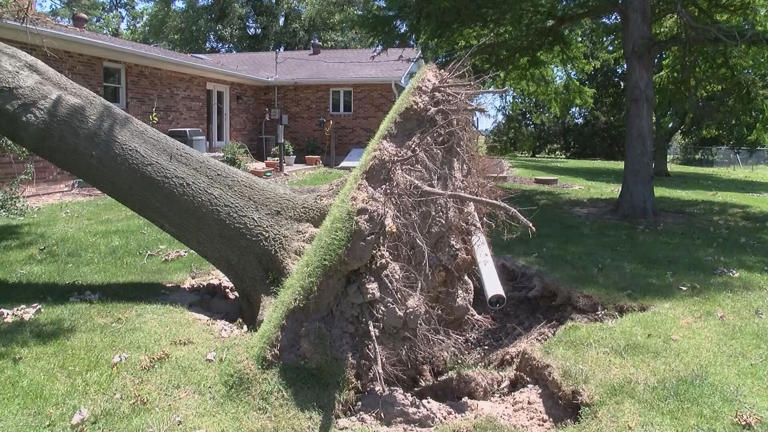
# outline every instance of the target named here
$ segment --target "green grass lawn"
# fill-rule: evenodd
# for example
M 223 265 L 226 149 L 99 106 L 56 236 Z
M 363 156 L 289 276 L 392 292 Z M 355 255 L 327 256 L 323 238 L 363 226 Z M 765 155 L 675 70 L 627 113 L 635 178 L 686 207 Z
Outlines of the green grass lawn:
M 667 213 L 661 225 L 640 227 L 598 216 L 578 216 L 573 208 L 605 208 L 616 199 L 621 181 L 622 163 L 552 159 L 516 159 L 512 161 L 518 176 L 555 175 L 563 182 L 584 187 L 577 189 L 507 185 L 514 195 L 509 201 L 524 209 L 539 231 L 533 236 L 522 235 L 512 240 L 497 237 L 494 242 L 495 254 L 512 254 L 534 265 L 568 288 L 595 293 L 608 301 L 645 303 L 652 309 L 600 324 L 570 324 L 540 348 L 544 357 L 555 364 L 568 384 L 586 389 L 593 404 L 582 413 L 583 421 L 568 430 L 589 431 L 742 431 L 732 419 L 737 412 L 754 414 L 765 419 L 755 430 L 768 430 L 768 169 L 748 170 L 711 169 L 671 166 L 673 177 L 656 179 L 656 194 L 661 210 Z M 739 278 L 716 276 L 714 271 L 720 267 L 738 270 Z
M 290 186 L 321 186 L 327 184 L 344 177 L 350 173 L 347 171 L 323 167 L 320 167 L 304 173 L 300 173 L 286 183 Z
M 258 369 L 252 362 L 252 335 L 219 340 L 216 328 L 193 318 L 185 309 L 156 302 L 165 282 L 180 282 L 192 274 L 208 271 L 212 267 L 194 253 L 172 262 L 162 262 L 159 256 L 144 258 L 147 250 L 183 248 L 179 243 L 113 200 L 105 198 L 84 202 L 51 204 L 29 214 L 24 220 L 0 219 L 0 308 L 42 302 L 45 311 L 28 323 L 0 324 L 0 431 L 67 431 L 70 419 L 80 406 L 90 409 L 89 431 L 201 430 L 232 431 L 316 430 L 319 424 L 329 425 L 335 384 L 327 376 L 300 369 Z M 141 358 L 160 352 L 166 348 L 171 357 L 147 372 L 140 369 Z M 68 302 L 69 295 L 87 290 L 100 293 L 106 298 L 94 304 Z M 109 367 L 114 354 L 128 352 L 128 359 L 114 371 Z M 203 358 L 214 348 L 223 360 L 208 364 Z M 189 338 L 192 343 L 183 347 L 171 344 L 173 340 Z M 181 428 L 172 424 L 174 414 L 183 420 Z
M 583 421 L 567 429 L 575 431 L 714 431 L 743 430 L 731 420 L 737 411 L 768 418 L 768 317 L 762 319 L 755 311 L 768 312 L 768 171 L 733 171 L 672 166 L 673 178 L 657 180 L 659 204 L 669 215 L 661 226 L 636 227 L 619 221 L 575 215 L 572 208 L 604 207 L 616 197 L 622 171 L 619 163 L 543 159 L 518 159 L 513 161 L 520 176 L 555 175 L 582 190 L 511 185 L 511 202 L 525 209 L 539 231 L 532 237 L 494 238 L 494 252 L 513 254 L 543 270 L 565 286 L 597 294 L 608 301 L 637 302 L 651 306 L 651 310 L 601 324 L 570 324 L 539 349 L 568 384 L 586 389 L 593 404 L 583 412 Z M 196 254 L 166 263 L 156 256 L 145 257 L 147 251 L 185 247 L 108 197 L 84 202 L 52 204 L 35 211 L 22 220 L 0 219 L 0 308 L 41 302 L 46 310 L 30 322 L 0 325 L 0 431 L 65 431 L 74 412 L 82 406 L 91 410 L 88 431 L 200 430 L 215 431 L 283 431 L 330 430 L 334 397 L 340 385 L 333 374 L 298 368 L 260 369 L 255 363 L 255 334 L 221 340 L 212 326 L 194 319 L 185 309 L 156 302 L 165 285 L 212 269 Z M 504 430 L 498 423 L 489 420 L 443 427 L 443 431 Z M 171 357 L 148 371 L 140 370 L 141 358 L 166 349 Z M 68 302 L 69 295 L 89 290 L 106 296 L 95 304 Z M 739 278 L 714 276 L 717 267 L 733 268 L 740 272 Z M 113 355 L 128 352 L 129 358 L 114 371 L 109 367 Z M 225 360 L 207 364 L 203 357 L 213 348 Z M 306 176 L 332 177 L 337 172 L 320 170 Z M 192 343 L 181 347 L 170 342 L 188 337 Z M 182 426 L 172 425 L 174 414 L 183 420 Z M 310 177 L 309 185 L 326 182 Z M 768 430 L 764 422 L 756 430 Z

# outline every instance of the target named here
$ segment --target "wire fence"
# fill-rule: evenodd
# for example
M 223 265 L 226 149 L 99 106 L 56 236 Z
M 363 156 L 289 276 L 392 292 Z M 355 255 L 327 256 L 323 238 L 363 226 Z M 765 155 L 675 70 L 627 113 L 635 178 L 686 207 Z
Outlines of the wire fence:
M 759 148 L 755 149 L 743 148 L 717 147 L 671 146 L 668 155 L 669 159 L 676 163 L 684 165 L 704 166 L 709 167 L 744 168 L 752 168 L 758 166 L 768 166 L 768 148 Z

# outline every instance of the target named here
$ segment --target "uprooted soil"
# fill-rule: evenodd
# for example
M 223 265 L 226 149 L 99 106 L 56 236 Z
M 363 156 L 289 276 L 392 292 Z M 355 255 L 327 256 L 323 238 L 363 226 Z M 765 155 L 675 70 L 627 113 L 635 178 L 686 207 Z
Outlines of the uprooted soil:
M 228 278 L 218 271 L 214 271 L 209 274 L 191 278 L 180 285 L 168 284 L 162 295 L 158 300 L 163 303 L 175 304 L 187 308 L 194 317 L 214 327 L 218 337 L 225 338 L 243 335 L 249 330 L 240 318 L 240 308 L 239 295 L 233 285 Z M 259 320 L 263 320 L 264 307 L 259 318 Z
M 489 322 L 483 329 L 465 334 L 461 343 L 466 353 L 464 368 L 449 372 L 436 370 L 426 366 L 419 367 L 416 384 L 397 387 L 378 388 L 370 386 L 338 422 L 337 427 L 351 429 L 373 425 L 379 430 L 406 431 L 430 428 L 451 421 L 491 416 L 511 427 L 527 431 L 548 431 L 563 423 L 577 421 L 580 408 L 589 402 L 579 390 L 563 386 L 552 367 L 538 358 L 533 348 L 553 335 L 566 321 L 595 322 L 616 318 L 625 313 L 644 310 L 644 306 L 620 305 L 607 308 L 593 297 L 564 289 L 532 268 L 518 263 L 511 257 L 501 257 L 496 264 L 508 298 L 506 307 L 497 311 L 491 311 L 478 291 L 472 307 Z

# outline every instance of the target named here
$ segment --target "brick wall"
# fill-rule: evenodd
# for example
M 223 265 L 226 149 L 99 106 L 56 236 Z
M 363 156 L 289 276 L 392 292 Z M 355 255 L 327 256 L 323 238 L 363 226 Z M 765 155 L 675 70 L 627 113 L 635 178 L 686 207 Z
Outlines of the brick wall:
M 230 138 L 247 144 L 253 149 L 261 146 L 262 124 L 265 110 L 274 106 L 274 87 L 248 85 L 216 80 L 134 64 L 127 64 L 116 59 L 107 59 L 67 52 L 57 51 L 10 41 L 3 41 L 26 51 L 90 91 L 101 94 L 103 81 L 102 68 L 105 61 L 126 64 L 126 111 L 141 121 L 148 122 L 155 102 L 158 121 L 155 127 L 164 133 L 171 127 L 197 127 L 207 133 L 206 82 L 216 82 L 230 87 Z M 300 157 L 305 156 L 307 143 L 311 138 L 327 150 L 329 142 L 318 122 L 320 117 L 333 120 L 337 138 L 337 162 L 338 164 L 352 147 L 364 147 L 373 135 L 394 101 L 394 94 L 390 84 L 342 86 L 318 85 L 306 86 L 283 86 L 278 88 L 278 105 L 289 118 L 286 136 L 293 144 Z M 329 114 L 330 89 L 335 87 L 353 88 L 353 113 L 341 115 Z M 276 135 L 276 121 L 270 121 L 265 124 L 265 135 Z
M 9 182 L 25 171 L 27 164 L 32 163 L 34 168 L 34 176 L 33 180 L 36 182 L 54 181 L 62 181 L 74 179 L 74 176 L 64 171 L 42 158 L 34 156 L 29 160 L 22 161 L 9 156 L 0 156 L 0 184 L 4 184 Z
M 307 142 L 311 139 L 322 146 L 326 153 L 328 150 L 330 137 L 326 136 L 318 123 L 320 117 L 333 121 L 333 127 L 336 133 L 336 150 L 337 164 L 341 162 L 352 147 L 365 147 L 393 104 L 395 98 L 391 84 L 362 84 L 347 86 L 317 85 L 311 86 L 286 86 L 278 88 L 278 102 L 280 107 L 289 117 L 289 125 L 286 129 L 286 136 L 291 142 L 300 156 L 305 155 Z M 353 89 L 353 114 L 330 114 L 330 89 L 340 87 Z

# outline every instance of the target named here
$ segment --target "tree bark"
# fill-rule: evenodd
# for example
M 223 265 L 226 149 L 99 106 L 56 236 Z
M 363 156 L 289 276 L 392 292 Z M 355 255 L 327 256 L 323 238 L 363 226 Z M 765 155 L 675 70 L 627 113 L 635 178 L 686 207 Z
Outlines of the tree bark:
M 667 155 L 668 153 L 668 141 L 665 143 L 657 142 L 658 145 L 654 147 L 654 171 L 653 173 L 655 177 L 671 177 L 668 167 Z
M 627 107 L 624 174 L 622 186 L 617 205 L 618 215 L 631 219 L 652 219 L 658 214 L 653 187 L 653 105 L 654 101 L 651 11 L 650 0 L 623 0 L 621 10 L 624 41 L 623 47 L 627 68 L 626 88 L 627 94 Z
M 667 158 L 670 140 L 674 134 L 672 127 L 663 124 L 665 117 L 657 115 L 655 120 L 654 139 L 654 170 L 653 172 L 655 177 L 670 177 L 671 175 L 668 169 L 668 163 Z
M 150 221 L 197 252 L 229 277 L 239 290 L 245 321 L 255 322 L 261 296 L 268 288 L 266 281 L 269 275 L 282 276 L 289 271 L 302 245 L 299 239 L 300 227 L 319 226 L 327 210 L 310 197 L 300 196 L 272 182 L 262 180 L 203 155 L 179 143 L 114 106 L 99 96 L 76 84 L 33 57 L 13 47 L 0 43 L 0 133 L 60 167 L 80 177 Z

